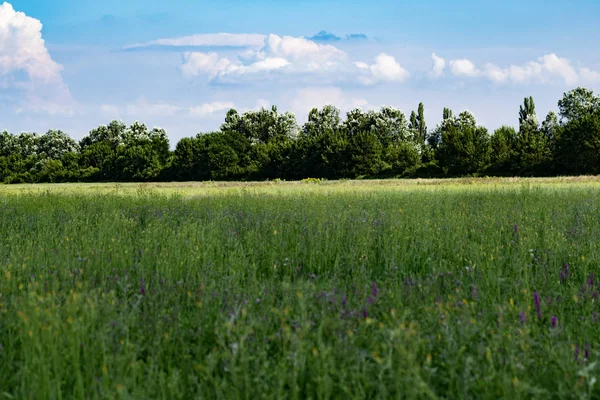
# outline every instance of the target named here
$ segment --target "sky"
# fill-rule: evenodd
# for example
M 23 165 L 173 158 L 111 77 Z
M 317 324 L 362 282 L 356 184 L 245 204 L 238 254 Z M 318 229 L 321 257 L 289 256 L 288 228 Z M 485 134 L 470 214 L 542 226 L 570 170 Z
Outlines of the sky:
M 136 121 L 165 128 L 173 145 L 181 138 L 218 129 L 228 109 L 234 108 L 241 112 L 276 105 L 280 111 L 293 111 L 302 124 L 311 108 L 332 104 L 346 112 L 354 108 L 377 109 L 384 105 L 398 107 L 408 115 L 422 101 L 430 130 L 440 121 L 444 106 L 458 112 L 469 109 L 487 129 L 517 124 L 519 107 L 525 96 L 533 96 L 540 121 L 556 106 L 563 93 L 580 85 L 600 92 L 600 2 L 596 0 L 551 1 L 545 0 L 516 1 L 460 0 L 453 1 L 351 0 L 223 0 L 219 1 L 87 0 L 15 0 L 0 2 L 0 130 L 42 132 L 59 128 L 79 140 L 93 128 L 117 119 L 129 124 Z

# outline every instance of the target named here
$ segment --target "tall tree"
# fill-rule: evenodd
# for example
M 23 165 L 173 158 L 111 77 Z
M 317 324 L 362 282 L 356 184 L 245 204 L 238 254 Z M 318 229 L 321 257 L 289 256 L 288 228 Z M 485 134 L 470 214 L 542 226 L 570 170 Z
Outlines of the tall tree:
M 539 127 L 539 122 L 536 114 L 534 101 L 532 97 L 527 97 L 519 110 L 519 131 L 516 139 L 515 148 L 515 158 L 513 165 L 515 174 L 520 175 L 532 175 L 548 169 L 548 163 L 551 157 L 551 154 L 549 142 Z
M 419 103 L 418 110 L 418 115 L 417 119 L 418 125 L 418 141 L 420 144 L 424 143 L 427 134 L 427 130 L 424 113 L 424 107 L 423 103 Z

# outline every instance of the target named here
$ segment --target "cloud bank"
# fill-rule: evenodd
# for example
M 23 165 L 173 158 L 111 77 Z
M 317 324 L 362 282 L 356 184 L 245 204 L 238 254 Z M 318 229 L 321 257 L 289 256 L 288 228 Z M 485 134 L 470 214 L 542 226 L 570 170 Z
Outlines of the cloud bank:
M 448 61 L 448 69 L 451 75 L 456 77 L 481 78 L 499 84 L 511 83 L 516 84 L 526 84 L 530 83 L 547 84 L 562 82 L 570 86 L 600 82 L 600 73 L 584 67 L 575 67 L 569 59 L 562 58 L 553 53 L 539 57 L 536 61 L 531 61 L 521 65 L 512 65 L 505 67 L 501 67 L 492 63 L 487 63 L 481 66 L 477 66 L 467 58 Z M 434 65 L 431 73 L 435 76 L 441 76 L 447 68 L 445 60 L 433 54 Z
M 202 76 L 215 83 L 245 83 L 276 79 L 280 81 L 286 80 L 297 83 L 314 84 L 330 84 L 336 82 L 354 82 L 366 85 L 370 85 L 382 82 L 402 82 L 408 78 L 409 74 L 394 57 L 385 53 L 379 54 L 371 64 L 360 61 L 353 62 L 347 53 L 330 44 L 320 44 L 303 37 L 279 36 L 271 33 L 265 39 L 262 48 L 255 50 L 250 49 L 238 54 L 236 61 L 222 56 L 215 52 L 187 52 L 183 54 L 183 62 L 180 68 L 182 74 L 186 79 Z

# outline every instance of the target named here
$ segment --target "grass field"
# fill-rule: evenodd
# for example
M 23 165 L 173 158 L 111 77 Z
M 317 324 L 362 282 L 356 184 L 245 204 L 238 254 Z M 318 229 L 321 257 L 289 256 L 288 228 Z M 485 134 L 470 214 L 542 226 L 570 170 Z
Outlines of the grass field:
M 598 298 L 600 275 L 600 179 L 592 178 L 480 180 L 224 184 L 91 184 L 0 186 L 0 398 L 34 399 L 110 399 L 407 398 L 489 399 L 504 398 L 600 398 L 600 328 Z

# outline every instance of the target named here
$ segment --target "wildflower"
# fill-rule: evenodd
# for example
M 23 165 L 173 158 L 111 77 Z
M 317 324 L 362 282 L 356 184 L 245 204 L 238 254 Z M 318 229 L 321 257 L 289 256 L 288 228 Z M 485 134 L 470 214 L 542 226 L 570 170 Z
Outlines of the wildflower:
M 589 360 L 590 356 L 590 347 L 589 343 L 586 343 L 584 347 L 584 358 L 587 360 Z
M 517 233 L 518 235 L 518 225 L 516 224 L 514 224 L 513 228 L 515 236 Z
M 520 315 L 520 321 L 521 325 L 524 325 L 526 322 L 526 316 L 524 312 L 521 312 Z
M 574 357 L 575 361 L 579 361 L 580 350 L 579 346 L 576 346 L 574 352 Z
M 364 307 L 362 311 L 363 318 L 366 319 L 368 318 L 368 313 L 366 307 Z
M 371 290 L 373 297 L 377 297 L 378 293 L 378 289 L 377 285 L 375 281 L 372 282 Z
M 540 293 L 536 292 L 534 294 L 534 300 L 537 314 L 539 319 L 543 318 L 542 317 L 541 307 L 539 294 Z
M 595 277 L 593 272 L 589 274 L 588 280 L 588 284 L 591 290 L 593 288 L 594 284 Z
M 552 329 L 555 329 L 557 327 L 558 319 L 556 316 L 552 316 L 551 321 L 551 325 Z
M 345 308 L 346 308 L 347 300 L 346 296 L 343 296 L 342 301 L 342 307 Z
M 145 281 L 142 277 L 141 282 L 140 289 L 140 293 L 143 295 L 145 295 Z

